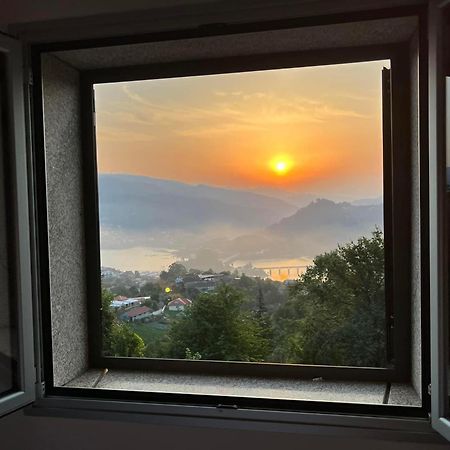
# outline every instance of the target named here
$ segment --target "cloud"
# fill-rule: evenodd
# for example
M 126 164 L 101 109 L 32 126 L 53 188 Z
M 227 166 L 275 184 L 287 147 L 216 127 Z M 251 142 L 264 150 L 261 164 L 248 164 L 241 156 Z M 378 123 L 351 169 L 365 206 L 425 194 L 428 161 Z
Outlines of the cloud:
M 165 103 L 156 103 L 136 92 L 128 85 L 123 85 L 122 89 L 128 101 L 120 102 L 113 111 L 102 111 L 110 129 L 104 134 L 113 140 L 118 129 L 125 129 L 127 138 L 131 140 L 132 134 L 137 134 L 136 140 L 144 140 L 144 135 L 153 140 L 154 135 L 164 135 L 164 130 L 186 137 L 206 137 L 212 135 L 235 133 L 243 131 L 262 131 L 272 127 L 311 124 L 325 124 L 329 121 L 341 118 L 364 120 L 371 117 L 355 110 L 337 107 L 330 101 L 323 101 L 299 96 L 288 98 L 271 92 L 213 91 L 198 99 L 185 104 L 170 97 Z
M 154 135 L 149 133 L 145 133 L 137 132 L 129 130 L 117 129 L 107 127 L 103 127 L 98 130 L 97 135 L 97 139 L 106 142 L 124 142 L 128 143 L 135 142 L 149 142 L 155 139 Z

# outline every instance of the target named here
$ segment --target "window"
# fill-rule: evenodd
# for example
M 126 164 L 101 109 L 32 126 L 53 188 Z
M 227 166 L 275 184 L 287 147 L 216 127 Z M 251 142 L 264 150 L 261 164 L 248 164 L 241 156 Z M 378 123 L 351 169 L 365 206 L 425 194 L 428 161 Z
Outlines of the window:
M 0 264 L 0 283 L 4 290 L 4 294 L 1 301 L 0 338 L 0 395 L 13 391 L 16 385 L 17 346 L 16 342 L 17 338 L 17 333 L 14 325 L 16 321 L 12 311 L 11 298 L 9 294 L 8 269 L 8 255 L 6 234 L 6 224 L 2 222 L 0 226 L 1 231 L 0 240 L 0 253 L 1 257 Z M 3 76 L 0 80 L 1 93 L 0 114 L 1 131 L 6 130 L 6 121 L 4 117 L 6 110 L 6 100 L 5 59 L 3 54 L 0 54 L 0 72 Z M 4 170 L 6 156 L 6 152 L 1 152 L 3 159 L 0 159 L 0 179 L 5 181 Z M 3 183 L 0 186 L 0 204 L 6 209 L 5 203 L 6 201 L 5 189 Z M 6 136 L 1 132 L 2 141 L 1 146 L 5 146 Z
M 161 79 L 94 85 L 103 297 L 103 356 L 254 362 L 387 368 L 394 364 L 392 356 L 388 361 L 388 331 L 392 321 L 386 321 L 383 184 L 382 84 L 385 71 L 389 82 L 389 60 L 359 63 Z
M 98 367 L 165 368 L 170 371 L 256 375 L 342 378 L 346 379 L 400 381 L 409 379 L 410 352 L 400 343 L 409 340 L 409 323 L 394 319 L 408 314 L 410 273 L 399 268 L 409 266 L 408 233 L 404 233 L 407 218 L 393 208 L 398 201 L 409 209 L 407 169 L 394 164 L 402 149 L 402 121 L 396 108 L 406 108 L 406 97 L 391 94 L 391 83 L 406 83 L 398 54 L 387 51 L 385 60 L 366 61 L 347 55 L 342 64 L 301 66 L 292 57 L 283 69 L 266 70 L 260 61 L 245 72 L 232 59 L 223 61 L 220 72 L 207 62 L 193 70 L 190 63 L 137 71 L 135 82 L 133 69 L 97 71 L 84 79 L 84 91 L 93 98 L 85 103 L 85 117 L 92 117 L 91 105 L 95 105 L 95 128 L 86 121 L 86 132 L 92 136 L 90 191 L 99 193 L 89 208 L 88 230 L 92 245 L 88 263 L 91 276 L 90 330 L 94 345 L 90 352 Z M 358 267 L 350 258 L 367 261 Z M 366 298 L 368 282 L 373 290 Z
M 253 422 L 258 429 L 281 425 L 288 430 L 310 428 L 310 424 L 346 425 L 345 433 L 369 433 L 397 438 L 399 428 L 420 441 L 429 430 L 429 412 L 433 427 L 448 438 L 448 303 L 446 222 L 445 103 L 444 81 L 449 72 L 445 45 L 446 25 L 445 3 L 430 2 L 430 18 L 420 9 L 418 35 L 416 18 L 400 17 L 402 8 L 372 13 L 366 10 L 358 19 L 353 15 L 291 21 L 274 30 L 275 23 L 204 28 L 107 41 L 33 46 L 33 156 L 27 161 L 23 107 L 23 65 L 19 43 L 0 37 L 1 162 L 13 169 L 7 183 L 11 201 L 5 228 L 16 231 L 7 259 L 17 277 L 6 275 L 5 266 L 0 271 L 12 300 L 1 303 L 0 338 L 1 368 L 7 367 L 0 391 L 0 414 L 6 413 L 32 401 L 36 385 L 45 378 L 37 406 L 79 410 L 74 414 L 103 414 L 107 411 L 136 412 L 136 416 L 156 417 L 158 422 L 171 415 L 187 422 L 210 420 L 215 427 L 219 417 L 242 428 Z M 98 135 L 93 127 L 94 92 L 117 83 L 150 83 L 170 79 L 174 86 L 183 78 L 209 79 L 281 71 L 299 71 L 306 67 L 370 65 L 388 59 L 392 68 L 382 71 L 382 111 L 383 171 L 384 296 L 386 365 L 382 367 L 339 366 L 337 359 L 332 366 L 263 361 L 208 361 L 198 350 L 182 347 L 184 358 L 147 358 L 106 355 L 102 341 L 101 282 L 112 291 L 110 276 L 119 273 L 106 269 L 101 279 L 101 258 L 110 259 L 103 230 L 106 218 L 100 214 L 105 192 L 97 188 L 102 129 L 101 98 L 96 96 Z M 173 304 L 173 317 L 181 322 L 201 299 L 213 300 L 216 290 L 193 299 L 183 297 Z M 35 366 L 31 330 L 31 300 L 39 292 L 40 303 L 35 305 L 44 344 L 35 340 L 37 359 Z M 276 158 L 272 167 L 278 172 L 292 175 L 295 159 Z M 128 321 L 112 316 L 113 325 L 135 326 L 140 314 L 127 314 Z M 155 312 L 150 299 L 136 298 L 136 293 L 127 302 L 130 308 L 145 300 L 151 303 L 140 315 Z M 432 352 L 429 356 L 428 308 L 431 304 Z M 208 274 L 202 268 L 205 286 L 220 274 L 217 269 Z M 398 400 L 408 389 L 421 398 L 409 404 L 411 398 Z M 267 276 L 283 275 L 283 269 L 270 273 L 271 266 L 260 266 Z M 291 377 L 279 379 L 281 366 L 289 367 Z M 39 238 L 29 246 L 29 224 Z M 245 311 L 260 320 L 266 305 L 258 311 Z M 180 379 L 194 382 L 181 391 Z M 30 282 L 31 267 L 36 274 L 34 290 Z M 166 287 L 174 292 L 177 276 Z M 28 217 L 28 194 L 34 216 Z M 339 23 L 335 20 L 361 20 L 357 22 Z M 221 376 L 210 376 L 212 366 Z M 415 8 L 405 10 L 405 14 L 418 13 Z M 252 280 L 263 284 L 263 275 Z M 275 393 L 268 394 L 267 381 Z M 425 18 L 430 26 L 423 32 Z
M 120 78 L 91 79 L 95 104 L 97 155 L 103 297 L 103 334 L 99 333 L 100 316 L 91 322 L 101 347 L 94 350 L 105 365 L 127 362 L 119 357 L 142 357 L 141 365 L 164 364 L 171 369 L 220 371 L 218 361 L 247 361 L 234 370 L 251 373 L 267 370 L 296 370 L 295 374 L 322 375 L 339 366 L 351 367 L 380 368 L 384 370 L 364 370 L 369 378 L 396 379 L 405 370 L 391 335 L 394 303 L 406 308 L 405 293 L 395 298 L 390 283 L 391 272 L 385 275 L 385 260 L 390 271 L 393 265 L 392 190 L 390 183 L 391 157 L 390 126 L 382 123 L 383 99 L 385 120 L 390 121 L 389 60 L 334 65 L 192 76 L 182 67 L 149 81 L 121 82 Z M 368 282 L 374 282 L 372 292 L 366 298 Z M 383 227 L 389 248 L 384 252 Z M 351 258 L 367 261 L 358 267 Z
M 31 286 L 29 224 L 27 175 L 24 104 L 22 71 L 23 67 L 21 48 L 17 42 L 1 35 L 0 42 L 0 216 L 0 284 L 2 290 L 0 305 L 0 416 L 32 402 L 34 398 L 35 378 L 35 369 L 33 347 L 33 324 Z
M 187 394 L 176 401 L 211 403 L 220 402 L 207 386 L 236 383 L 223 389 L 222 403 L 252 406 L 273 404 L 282 409 L 319 408 L 361 411 L 369 404 L 394 405 L 391 414 L 422 415 L 420 404 L 422 349 L 410 336 L 421 331 L 421 310 L 412 311 L 411 242 L 413 130 L 409 113 L 413 87 L 403 25 L 399 41 L 354 48 L 342 39 L 342 47 L 292 50 L 288 45 L 304 45 L 293 30 L 279 31 L 278 48 L 259 56 L 251 49 L 262 34 L 240 36 L 238 46 L 221 56 L 216 38 L 202 37 L 177 57 L 172 56 L 186 42 L 178 40 L 71 50 L 40 50 L 38 71 L 42 80 L 43 126 L 45 135 L 45 199 L 47 228 L 39 230 L 48 238 L 49 284 L 43 295 L 44 337 L 53 350 L 46 361 L 46 383 L 52 393 L 156 399 L 169 403 L 177 392 Z M 349 261 L 354 252 L 372 260 L 365 267 L 365 282 L 374 282 L 373 314 L 360 302 L 359 284 L 348 285 Z M 296 219 L 312 212 L 321 218 L 323 225 L 301 221 L 308 233 L 298 237 Z M 303 182 L 311 188 L 312 198 L 295 199 L 296 187 L 308 171 L 315 175 Z M 395 400 L 396 389 L 406 389 L 414 398 Z M 151 250 L 156 264 L 141 264 Z M 359 169 L 335 157 L 344 153 Z M 180 390 L 180 379 L 197 381 Z M 133 382 L 144 372 L 146 387 Z M 330 285 L 341 278 L 347 279 L 337 290 Z M 198 325 L 217 329 L 205 334 Z M 325 150 L 316 144 L 321 140 L 330 144 Z M 277 383 L 278 389 L 268 392 L 269 384 Z M 327 278 L 331 263 L 337 271 Z M 267 383 L 258 393 L 250 389 Z M 305 126 L 303 135 L 293 127 Z M 144 144 L 152 132 L 151 146 Z M 323 162 L 331 158 L 333 169 Z M 340 216 L 340 228 L 332 221 Z M 412 330 L 410 316 L 417 318 Z M 327 133 L 319 132 L 325 122 Z M 340 389 L 345 395 L 332 396 Z

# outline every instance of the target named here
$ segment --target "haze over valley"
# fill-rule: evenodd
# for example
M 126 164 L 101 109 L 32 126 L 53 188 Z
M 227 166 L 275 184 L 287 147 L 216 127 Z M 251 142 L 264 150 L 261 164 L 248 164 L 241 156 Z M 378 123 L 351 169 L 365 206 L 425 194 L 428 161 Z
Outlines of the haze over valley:
M 301 266 L 308 265 L 316 255 L 364 235 L 369 235 L 376 227 L 383 229 L 383 211 L 381 199 L 364 199 L 352 202 L 337 202 L 322 198 L 315 198 L 302 207 L 281 199 L 255 192 L 184 183 L 141 176 L 110 174 L 100 174 L 99 181 L 102 265 L 124 270 L 160 271 L 176 260 L 182 261 L 189 268 L 218 271 L 247 266 L 246 271 L 253 272 L 249 265 L 254 267 Z

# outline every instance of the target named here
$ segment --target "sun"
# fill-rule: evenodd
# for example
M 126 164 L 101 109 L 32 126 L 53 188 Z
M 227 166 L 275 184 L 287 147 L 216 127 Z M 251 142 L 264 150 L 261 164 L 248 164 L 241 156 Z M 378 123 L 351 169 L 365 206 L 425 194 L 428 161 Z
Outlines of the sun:
M 279 173 L 284 173 L 286 171 L 287 167 L 287 163 L 284 161 L 278 161 L 275 166 L 275 170 Z
M 281 176 L 287 174 L 291 168 L 292 164 L 291 161 L 286 158 L 282 158 L 278 157 L 279 158 L 274 158 L 270 163 L 271 170 L 276 173 L 276 174 Z

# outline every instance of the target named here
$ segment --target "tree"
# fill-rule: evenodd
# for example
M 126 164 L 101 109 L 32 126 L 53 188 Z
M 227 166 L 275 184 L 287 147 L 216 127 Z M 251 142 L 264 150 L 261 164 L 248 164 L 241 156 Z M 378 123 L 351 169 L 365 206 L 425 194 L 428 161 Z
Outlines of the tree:
M 272 348 L 273 337 L 273 333 L 270 314 L 269 316 L 265 303 L 265 300 L 262 287 L 262 280 L 258 279 L 257 286 L 258 286 L 257 299 L 257 308 L 255 312 L 255 315 L 258 322 L 262 331 L 262 335 L 271 346 Z
M 266 279 L 250 277 L 243 275 L 239 278 L 231 280 L 230 284 L 231 284 L 244 292 L 248 300 L 249 300 L 248 305 L 250 309 L 257 311 L 261 308 L 260 299 L 263 299 L 265 309 L 267 313 L 271 313 L 287 301 L 288 290 L 283 283 L 266 278 Z
M 158 283 L 146 282 L 140 289 L 140 296 L 150 296 L 152 301 L 154 301 L 158 302 L 163 291 L 161 287 Z
M 185 266 L 180 263 L 176 262 L 174 262 L 169 266 L 168 271 L 162 271 L 160 274 L 160 278 L 163 282 L 167 282 L 172 283 L 179 277 L 183 277 L 187 274 L 187 270 Z
M 142 338 L 130 328 L 128 324 L 123 323 L 113 322 L 111 330 L 111 356 L 122 357 L 144 357 L 146 348 L 145 344 Z
M 184 314 L 177 321 L 173 323 L 169 332 L 169 357 L 184 358 L 188 355 L 201 355 L 201 359 L 241 361 L 264 361 L 269 351 L 269 342 L 263 336 L 264 332 L 254 314 L 244 310 L 243 306 L 245 301 L 241 292 L 227 285 L 221 285 L 215 292 L 202 294 Z
M 385 366 L 385 316 L 384 261 L 384 243 L 381 231 L 376 229 L 370 238 L 364 237 L 315 258 L 314 263 L 300 278 L 293 290 L 287 303 L 279 309 L 274 318 L 275 347 L 273 359 L 289 363 L 371 366 Z
M 113 294 L 106 289 L 102 289 L 102 312 L 103 352 L 105 356 L 128 357 L 143 357 L 145 354 L 145 344 L 141 337 L 132 330 L 127 324 L 118 322 L 111 307 L 111 303 L 113 299 Z

